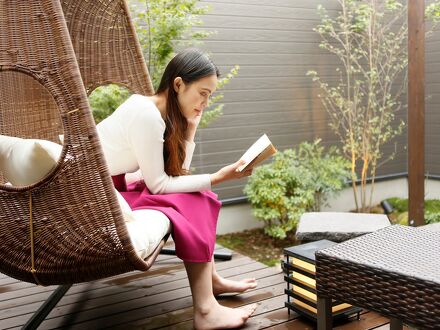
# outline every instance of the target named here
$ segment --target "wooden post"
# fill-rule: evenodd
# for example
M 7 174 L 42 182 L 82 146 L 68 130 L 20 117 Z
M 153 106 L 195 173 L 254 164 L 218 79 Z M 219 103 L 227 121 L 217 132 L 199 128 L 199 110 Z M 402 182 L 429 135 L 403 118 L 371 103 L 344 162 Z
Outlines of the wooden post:
M 424 15 L 425 5 L 424 0 L 412 0 L 408 2 L 408 115 L 408 167 L 409 225 L 419 226 L 425 224 L 424 217 L 424 146 L 425 124 L 424 120 L 425 104 L 425 67 L 425 38 Z

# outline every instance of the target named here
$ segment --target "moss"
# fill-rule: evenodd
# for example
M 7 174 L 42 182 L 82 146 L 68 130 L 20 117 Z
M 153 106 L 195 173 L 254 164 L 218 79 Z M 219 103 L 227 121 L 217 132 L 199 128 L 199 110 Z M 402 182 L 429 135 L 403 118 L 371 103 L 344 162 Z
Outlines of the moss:
M 406 225 L 408 222 L 408 199 L 392 198 L 388 198 L 388 202 L 393 206 L 394 210 L 390 217 L 393 223 L 396 223 Z M 431 200 L 425 200 L 424 207 L 425 205 L 425 219 L 426 223 L 431 223 L 440 222 L 440 200 L 433 199 Z
M 247 256 L 270 267 L 277 265 L 283 257 L 283 249 L 298 244 L 294 236 L 294 233 L 288 233 L 286 239 L 279 239 L 271 237 L 265 234 L 262 228 L 247 230 L 240 232 L 222 235 L 217 235 L 217 243 L 222 246 L 230 249 Z

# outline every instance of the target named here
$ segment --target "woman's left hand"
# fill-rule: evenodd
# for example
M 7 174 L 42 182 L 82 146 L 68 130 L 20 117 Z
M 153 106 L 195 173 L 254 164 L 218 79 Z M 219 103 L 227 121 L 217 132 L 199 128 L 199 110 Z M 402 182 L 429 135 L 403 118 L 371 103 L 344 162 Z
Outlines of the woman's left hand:
M 193 141 L 195 136 L 196 131 L 201 120 L 201 117 L 203 116 L 200 115 L 187 120 L 188 125 L 186 137 L 186 140 L 191 141 Z
M 187 119 L 188 125 L 188 129 L 192 128 L 192 129 L 196 130 L 201 120 L 202 116 L 203 115 L 200 115 Z

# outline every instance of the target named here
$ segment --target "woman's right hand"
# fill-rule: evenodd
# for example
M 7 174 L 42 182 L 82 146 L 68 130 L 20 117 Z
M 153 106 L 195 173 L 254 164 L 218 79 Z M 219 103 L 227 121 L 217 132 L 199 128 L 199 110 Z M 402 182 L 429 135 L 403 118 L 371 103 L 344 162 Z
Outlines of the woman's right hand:
M 239 166 L 243 165 L 245 162 L 244 160 L 240 160 L 230 165 L 224 167 L 215 173 L 211 175 L 211 185 L 219 184 L 220 183 L 229 180 L 234 179 L 238 179 L 244 177 L 249 176 L 252 174 L 253 168 L 247 169 L 246 171 L 240 172 L 237 170 Z

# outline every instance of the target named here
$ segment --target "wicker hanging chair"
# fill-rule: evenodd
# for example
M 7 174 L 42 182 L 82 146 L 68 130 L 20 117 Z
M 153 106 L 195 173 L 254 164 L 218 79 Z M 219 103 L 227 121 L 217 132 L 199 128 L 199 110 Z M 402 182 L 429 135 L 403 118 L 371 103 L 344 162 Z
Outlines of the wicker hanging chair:
M 158 255 L 166 237 L 147 260 L 141 260 L 132 246 L 103 156 L 87 97 L 97 86 L 110 83 L 118 83 L 137 93 L 148 95 L 153 92 L 150 80 L 126 5 L 123 0 L 64 1 L 52 0 L 31 1 L 9 0 L 0 2 L 0 134 L 28 138 L 38 138 L 58 142 L 58 134 L 64 134 L 63 151 L 57 165 L 45 178 L 29 186 L 15 187 L 5 185 L 5 179 L 0 172 L 0 272 L 17 279 L 42 285 L 69 284 L 93 280 L 134 270 L 147 270 Z

